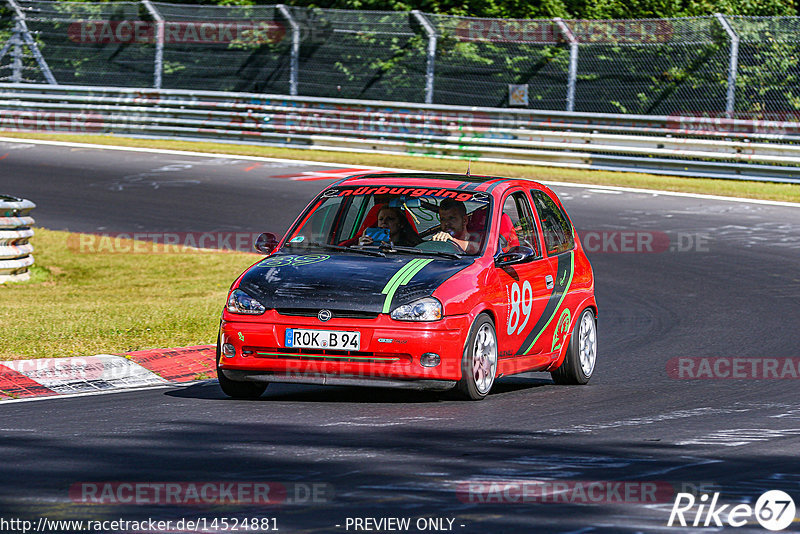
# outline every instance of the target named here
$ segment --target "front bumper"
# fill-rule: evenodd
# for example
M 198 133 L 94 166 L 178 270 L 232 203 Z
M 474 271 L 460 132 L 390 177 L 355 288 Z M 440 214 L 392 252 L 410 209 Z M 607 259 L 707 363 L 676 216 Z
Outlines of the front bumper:
M 434 322 L 405 322 L 393 320 L 384 313 L 373 319 L 357 319 L 335 318 L 323 323 L 315 317 L 281 315 L 274 310 L 268 310 L 261 316 L 242 316 L 224 312 L 220 335 L 221 343 L 234 345 L 235 353 L 232 357 L 221 356 L 217 367 L 234 380 L 288 381 L 350 385 L 342 382 L 368 380 L 371 385 L 390 385 L 414 387 L 408 380 L 431 380 L 456 381 L 461 378 L 461 364 L 464 347 L 470 324 L 468 315 L 450 316 Z M 286 328 L 303 328 L 319 330 L 358 330 L 361 334 L 361 346 L 359 352 L 310 349 L 289 349 L 284 346 Z M 426 352 L 440 355 L 440 364 L 434 367 L 421 366 L 420 357 Z M 390 384 L 400 380 L 403 384 Z M 233 371 L 247 372 L 239 375 Z
M 439 391 L 451 390 L 458 382 L 454 380 L 411 379 L 366 378 L 318 374 L 308 374 L 297 375 L 257 371 L 248 371 L 223 369 L 219 372 L 223 372 L 228 379 L 236 381 L 271 382 L 324 385 L 384 387 Z

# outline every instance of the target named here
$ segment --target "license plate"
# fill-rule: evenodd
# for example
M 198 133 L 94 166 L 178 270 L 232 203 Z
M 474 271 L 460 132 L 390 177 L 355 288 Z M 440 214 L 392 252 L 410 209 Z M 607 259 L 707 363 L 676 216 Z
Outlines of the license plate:
M 325 349 L 347 350 L 356 351 L 360 350 L 360 332 L 356 331 L 342 331 L 314 330 L 290 328 L 285 331 L 285 347 L 290 348 L 302 348 Z

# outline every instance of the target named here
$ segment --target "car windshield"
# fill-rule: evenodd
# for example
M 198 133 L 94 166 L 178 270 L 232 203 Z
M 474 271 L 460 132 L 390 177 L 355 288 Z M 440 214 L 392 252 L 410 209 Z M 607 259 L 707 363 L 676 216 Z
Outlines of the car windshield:
M 453 189 L 386 186 L 334 187 L 323 192 L 311 208 L 291 231 L 283 248 L 292 253 L 297 253 L 299 249 L 321 248 L 357 252 L 389 254 L 429 254 L 456 258 L 466 255 L 478 255 L 483 249 L 491 206 L 491 197 L 486 193 Z

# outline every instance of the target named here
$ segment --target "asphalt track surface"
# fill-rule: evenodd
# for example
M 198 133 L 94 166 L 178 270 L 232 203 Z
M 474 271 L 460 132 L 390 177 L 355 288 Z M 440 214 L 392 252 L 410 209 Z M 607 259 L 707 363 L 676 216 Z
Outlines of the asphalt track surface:
M 591 253 L 599 307 L 599 365 L 589 386 L 555 386 L 546 373 L 500 379 L 489 398 L 472 404 L 425 392 L 272 384 L 258 402 L 225 399 L 214 380 L 184 387 L 0 404 L 0 518 L 97 519 L 276 518 L 280 532 L 356 532 L 351 518 L 411 518 L 411 533 L 418 518 L 450 518 L 454 532 L 708 532 L 716 529 L 667 526 L 676 491 L 719 492 L 719 504 L 751 503 L 766 490 L 783 489 L 800 505 L 800 409 L 798 380 L 674 379 L 667 373 L 668 360 L 679 357 L 800 358 L 800 210 L 793 208 L 559 186 L 557 190 L 580 232 L 649 231 L 669 235 L 670 249 L 653 253 L 618 253 L 596 244 Z M 205 158 L 1 143 L 0 191 L 34 200 L 36 222 L 43 227 L 81 231 L 284 231 L 304 204 L 331 179 L 294 181 L 284 175 L 331 168 L 255 163 L 228 157 Z M 289 486 L 291 501 L 281 505 L 85 504 L 69 496 L 76 483 L 109 482 L 276 482 Z M 574 487 L 602 481 L 607 489 L 624 480 L 634 489 L 656 482 L 658 497 L 620 499 L 613 489 L 583 497 Z M 522 481 L 571 481 L 559 502 L 542 503 L 517 491 Z M 328 492 L 309 503 L 304 490 L 316 484 Z M 734 532 L 767 532 L 753 519 Z M 476 481 L 497 481 L 499 485 L 482 494 Z M 685 518 L 693 521 L 697 506 Z

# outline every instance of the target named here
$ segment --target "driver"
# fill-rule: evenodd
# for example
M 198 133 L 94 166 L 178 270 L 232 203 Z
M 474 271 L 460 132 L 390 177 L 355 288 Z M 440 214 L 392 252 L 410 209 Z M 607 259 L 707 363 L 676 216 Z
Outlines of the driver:
M 479 251 L 480 245 L 480 236 L 467 232 L 468 218 L 465 203 L 448 198 L 443 200 L 439 206 L 440 231 L 432 236 L 432 241 L 451 241 L 468 254 L 475 254 Z

